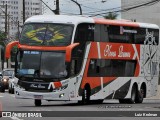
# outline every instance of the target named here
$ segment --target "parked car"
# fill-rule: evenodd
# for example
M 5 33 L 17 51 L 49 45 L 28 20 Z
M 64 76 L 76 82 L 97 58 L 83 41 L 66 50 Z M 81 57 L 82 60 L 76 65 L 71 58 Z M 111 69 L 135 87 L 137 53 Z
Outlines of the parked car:
M 3 69 L 2 74 L 2 79 L 0 81 L 0 87 L 1 85 L 0 90 L 1 92 L 5 92 L 6 91 L 4 90 L 9 88 L 9 81 L 14 78 L 14 69 Z

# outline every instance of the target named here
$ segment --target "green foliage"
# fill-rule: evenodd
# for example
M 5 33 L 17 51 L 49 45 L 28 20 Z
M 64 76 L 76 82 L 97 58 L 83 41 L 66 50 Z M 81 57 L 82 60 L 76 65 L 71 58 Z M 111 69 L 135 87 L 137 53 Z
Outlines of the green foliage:
M 4 47 L 4 42 L 3 41 L 5 40 L 6 36 L 4 32 L 0 31 L 0 45 L 3 45 Z
M 113 20 L 117 18 L 118 14 L 117 13 L 109 12 L 104 16 L 104 18 Z

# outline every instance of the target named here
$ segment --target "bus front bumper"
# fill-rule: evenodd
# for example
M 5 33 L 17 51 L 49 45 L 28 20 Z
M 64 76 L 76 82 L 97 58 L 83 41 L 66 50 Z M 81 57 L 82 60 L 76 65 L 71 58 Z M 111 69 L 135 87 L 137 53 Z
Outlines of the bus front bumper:
M 68 93 L 65 89 L 64 91 L 50 92 L 33 92 L 25 91 L 17 87 L 15 87 L 15 97 L 18 99 L 33 99 L 48 100 L 58 101 L 62 100 L 66 101 L 70 100 L 69 97 L 70 96 L 66 93 Z

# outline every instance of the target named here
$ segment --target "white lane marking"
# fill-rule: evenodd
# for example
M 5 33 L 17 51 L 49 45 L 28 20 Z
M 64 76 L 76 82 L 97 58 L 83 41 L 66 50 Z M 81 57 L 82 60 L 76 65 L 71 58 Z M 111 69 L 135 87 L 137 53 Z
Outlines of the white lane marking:
M 0 97 L 4 97 L 5 96 L 0 96 Z

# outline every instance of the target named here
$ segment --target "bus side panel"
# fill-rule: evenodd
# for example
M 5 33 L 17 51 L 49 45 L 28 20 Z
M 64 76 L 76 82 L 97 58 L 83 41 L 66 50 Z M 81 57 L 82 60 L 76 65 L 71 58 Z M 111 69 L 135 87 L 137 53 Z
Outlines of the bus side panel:
M 158 46 L 156 45 L 142 45 L 141 48 L 141 75 L 140 75 L 146 84 L 147 91 L 146 92 L 146 97 L 148 97 L 155 96 L 157 92 L 158 81 L 159 71 L 159 59 Z
M 127 78 L 107 77 L 103 77 L 97 76 L 89 77 L 88 75 L 89 65 L 92 63 L 91 60 L 100 59 L 121 59 L 126 60 L 124 59 L 130 60 L 134 59 L 134 60 L 139 58 L 140 54 L 140 45 L 136 45 L 135 48 L 130 44 L 126 44 L 110 43 L 100 43 L 99 47 L 98 44 L 99 43 L 93 42 L 91 44 L 91 48 L 90 48 L 88 57 L 87 62 L 82 80 L 81 85 L 79 89 L 79 95 L 82 96 L 82 92 L 86 84 L 89 84 L 91 89 L 91 99 L 103 99 L 110 95 L 111 94 L 115 94 L 115 90 L 116 92 L 116 97 L 115 98 L 120 98 L 120 95 L 123 99 L 125 95 L 126 96 L 128 90 L 130 85 L 129 85 L 131 78 Z M 135 76 L 138 76 L 140 71 L 138 70 L 140 69 L 139 62 L 137 62 Z M 124 51 L 125 51 L 126 53 L 130 53 L 130 55 L 126 55 L 126 58 L 118 54 Z M 114 54 L 110 54 L 106 52 L 112 52 L 112 51 L 117 52 Z M 125 94 L 121 95 L 119 94 L 123 93 L 120 91 L 125 91 Z M 122 85 L 126 87 L 126 89 L 123 89 Z M 114 96 L 112 97 L 113 99 L 114 97 Z M 136 54 L 134 53 L 137 52 Z M 105 55 L 106 54 L 108 55 Z

